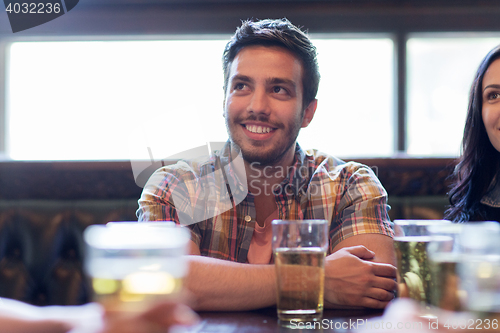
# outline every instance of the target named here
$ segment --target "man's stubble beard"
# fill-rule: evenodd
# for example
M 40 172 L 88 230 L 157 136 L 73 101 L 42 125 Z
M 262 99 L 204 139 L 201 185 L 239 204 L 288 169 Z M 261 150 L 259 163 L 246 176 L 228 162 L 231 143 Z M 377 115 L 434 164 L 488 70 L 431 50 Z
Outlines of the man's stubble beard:
M 272 166 L 280 162 L 286 153 L 295 145 L 302 124 L 303 112 L 299 119 L 294 119 L 293 122 L 289 123 L 288 129 L 284 137 L 285 139 L 282 143 L 278 142 L 275 148 L 263 154 L 259 150 L 259 146 L 251 145 L 255 149 L 250 150 L 245 148 L 242 150 L 237 138 L 236 140 L 232 134 L 230 122 L 232 122 L 234 127 L 239 126 L 240 120 L 233 121 L 228 117 L 227 112 L 224 117 L 227 131 L 230 139 L 236 150 L 241 153 L 243 158 L 245 161 L 254 165 L 258 164 L 259 167 Z M 268 122 L 268 117 L 258 116 L 260 117 L 251 116 L 244 120 L 256 120 L 266 122 Z M 263 148 L 264 144 L 262 144 Z

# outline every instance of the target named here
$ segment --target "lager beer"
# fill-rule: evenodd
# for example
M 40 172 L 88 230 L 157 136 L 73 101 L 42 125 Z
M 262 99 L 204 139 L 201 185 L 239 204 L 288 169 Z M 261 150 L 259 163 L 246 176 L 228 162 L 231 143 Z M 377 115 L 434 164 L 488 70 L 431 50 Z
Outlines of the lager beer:
M 189 238 L 189 232 L 183 228 L 158 223 L 158 227 L 136 223 L 118 223 L 108 226 L 97 225 L 89 226 L 84 232 L 87 254 L 85 265 L 87 274 L 91 281 L 94 294 L 94 300 L 102 304 L 106 311 L 122 311 L 133 312 L 144 311 L 156 301 L 177 297 L 182 288 L 182 281 L 187 271 L 187 264 L 184 257 L 187 251 L 187 245 Z
M 151 304 L 160 300 L 164 300 L 177 294 L 182 290 L 182 279 L 173 276 L 165 272 L 137 272 L 126 275 L 123 279 L 103 278 L 92 278 L 92 285 L 94 292 L 94 300 L 102 305 L 108 311 L 121 311 L 134 312 L 145 311 Z
M 431 265 L 432 285 L 431 304 L 440 308 L 451 311 L 459 311 L 463 310 L 461 305 L 460 296 L 460 280 L 458 272 L 458 266 L 459 258 L 457 254 L 453 253 L 439 253 L 432 256 Z
M 291 320 L 304 321 L 319 321 L 323 316 L 324 286 L 325 274 L 324 270 L 325 258 L 328 247 L 328 222 L 324 220 L 273 220 L 272 224 L 273 232 L 273 249 L 277 281 L 277 314 L 282 326 L 289 327 Z
M 397 264 L 398 272 L 397 276 L 398 286 L 398 297 L 408 297 L 427 304 L 430 302 L 431 270 L 430 272 L 429 260 L 427 251 L 427 247 L 431 240 L 431 236 L 407 236 L 403 237 L 394 237 L 394 243 L 397 259 Z
M 278 314 L 279 320 L 289 320 L 294 319 L 303 321 L 316 320 L 322 316 L 323 310 L 324 284 L 324 269 L 325 251 L 320 248 L 277 248 L 275 251 L 275 260 L 278 289 L 278 297 L 277 302 Z
M 397 260 L 397 264 L 398 272 L 397 276 L 399 297 L 408 297 L 420 301 L 425 304 L 432 304 L 431 300 L 431 296 L 434 291 L 434 285 L 438 280 L 432 276 L 432 261 L 429 255 L 429 247 L 431 243 L 435 247 L 430 251 L 435 251 L 435 248 L 453 247 L 453 241 L 451 237 L 447 236 L 404 236 L 404 237 L 394 237 L 394 243 Z

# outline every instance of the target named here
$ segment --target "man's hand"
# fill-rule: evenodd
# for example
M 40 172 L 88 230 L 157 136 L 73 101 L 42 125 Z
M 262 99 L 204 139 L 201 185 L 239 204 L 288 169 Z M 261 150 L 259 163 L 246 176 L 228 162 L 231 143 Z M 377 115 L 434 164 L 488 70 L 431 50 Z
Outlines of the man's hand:
M 364 246 L 353 246 L 339 249 L 339 250 L 326 257 L 325 268 L 325 307 L 348 308 L 355 307 L 384 308 L 394 297 L 393 291 L 397 289 L 396 276 L 396 268 L 392 265 L 370 261 L 375 257 L 375 253 L 369 250 Z

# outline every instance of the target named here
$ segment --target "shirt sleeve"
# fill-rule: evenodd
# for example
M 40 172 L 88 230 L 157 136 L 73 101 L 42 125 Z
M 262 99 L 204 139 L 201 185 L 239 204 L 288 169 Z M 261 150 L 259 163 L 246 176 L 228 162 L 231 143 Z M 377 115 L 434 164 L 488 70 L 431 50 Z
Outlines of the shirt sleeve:
M 369 167 L 358 163 L 350 162 L 342 166 L 339 177 L 340 185 L 336 194 L 334 214 L 330 230 L 330 252 L 339 243 L 343 240 L 354 235 L 375 233 L 386 235 L 390 237 L 394 236 L 393 228 L 388 213 L 390 207 L 387 203 L 387 193 L 374 173 Z
M 157 170 L 150 178 L 146 184 L 138 201 L 139 207 L 136 213 L 138 221 L 171 221 L 186 226 L 191 232 L 191 238 L 196 245 L 200 246 L 200 229 L 198 224 L 192 223 L 192 216 L 189 212 L 189 207 L 191 207 L 190 192 L 185 180 L 190 178 L 189 174 L 177 172 L 167 167 L 164 167 Z

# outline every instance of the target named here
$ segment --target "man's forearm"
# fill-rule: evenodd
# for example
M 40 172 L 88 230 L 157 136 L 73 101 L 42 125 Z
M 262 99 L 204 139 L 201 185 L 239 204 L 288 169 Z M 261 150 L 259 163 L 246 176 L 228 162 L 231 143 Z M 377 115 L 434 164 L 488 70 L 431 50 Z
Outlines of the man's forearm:
M 189 272 L 185 281 L 187 289 L 196 296 L 196 303 L 192 306 L 196 310 L 204 311 L 239 310 L 247 310 L 261 308 L 276 304 L 276 282 L 274 265 L 261 265 L 245 264 L 239 263 L 196 255 L 187 256 L 189 263 Z

